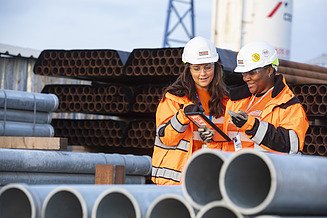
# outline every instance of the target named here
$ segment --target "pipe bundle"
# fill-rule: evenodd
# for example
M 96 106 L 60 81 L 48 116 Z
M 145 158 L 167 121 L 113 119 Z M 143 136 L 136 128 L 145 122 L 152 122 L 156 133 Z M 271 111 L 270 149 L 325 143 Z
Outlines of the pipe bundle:
M 128 77 L 136 79 L 136 77 L 148 78 L 151 77 L 151 80 L 143 80 L 143 83 L 148 81 L 153 82 L 171 82 L 175 80 L 180 73 L 184 70 L 184 65 L 181 60 L 182 48 L 159 48 L 155 49 L 134 49 L 131 53 L 122 51 L 105 49 L 99 50 L 44 50 L 40 55 L 34 67 L 34 72 L 39 75 L 56 76 L 65 76 L 69 77 L 101 81 L 105 80 L 110 81 L 123 81 L 127 82 Z M 285 76 L 288 83 L 295 84 L 327 84 L 327 70 L 323 67 L 283 60 L 280 60 L 279 72 Z M 236 65 L 236 52 L 230 50 L 218 49 L 224 69 L 228 75 L 225 79 L 228 79 L 225 84 L 232 85 L 236 83 L 243 82 L 239 79 L 236 81 L 235 76 L 231 76 L 227 73 L 232 73 Z M 119 80 L 124 76 L 125 80 Z M 229 80 L 235 80 L 231 83 Z M 136 80 L 141 82 L 142 80 Z
M 112 50 L 43 50 L 34 67 L 34 72 L 41 75 L 69 77 L 93 81 L 92 86 L 79 86 L 51 85 L 44 87 L 43 92 L 56 94 L 61 101 L 57 112 L 74 112 L 124 116 L 125 120 L 131 121 L 138 117 L 151 116 L 154 122 L 154 115 L 158 104 L 162 96 L 163 88 L 174 82 L 180 73 L 185 69 L 185 64 L 181 61 L 182 48 L 157 48 L 155 49 L 134 49 L 131 53 Z M 327 97 L 326 93 L 327 87 L 327 73 L 326 68 L 283 60 L 280 60 L 279 73 L 283 74 L 304 107 L 311 125 L 316 126 L 326 126 Z M 240 75 L 232 72 L 236 65 L 236 52 L 218 48 L 223 69 L 225 83 L 230 87 L 244 84 Z M 129 136 L 122 144 L 127 147 L 154 146 L 148 144 L 155 140 L 144 137 L 137 139 L 140 133 L 132 129 L 125 136 Z M 117 146 L 118 142 L 115 138 L 111 139 L 87 139 L 73 137 L 74 144 L 101 145 L 110 143 L 111 148 Z M 325 140 L 308 133 L 307 140 L 312 141 L 317 138 L 318 142 Z M 312 154 L 313 146 L 308 144 L 304 147 L 309 149 L 308 154 Z M 66 129 L 63 135 L 74 132 L 74 129 Z M 324 148 L 321 144 L 319 154 L 325 155 Z
M 214 217 L 245 218 L 310 217 L 327 217 L 327 203 L 325 194 L 327 190 L 327 160 L 321 157 L 294 155 L 286 155 L 260 152 L 252 149 L 244 150 L 234 153 L 228 153 L 216 150 L 203 149 L 193 154 L 187 163 L 183 176 L 183 185 L 172 186 L 142 185 L 93 185 L 89 184 L 69 185 L 41 185 L 9 184 L 0 189 L 0 217 L 6 218 L 13 217 L 51 218 L 58 217 L 90 217 L 94 218 L 111 217 L 135 217 L 158 218 L 170 217 L 175 218 L 186 217 L 209 218 Z M 132 164 L 133 170 L 140 169 Z M 82 168 L 76 167 L 77 172 Z M 131 157 L 124 159 L 130 161 Z M 67 165 L 71 167 L 75 165 Z
M 149 86 L 135 87 L 118 84 L 94 85 L 96 86 L 84 85 L 59 85 L 45 85 L 41 93 L 52 93 L 58 96 L 60 101 L 59 106 L 56 112 L 77 112 L 82 113 L 105 114 L 111 114 L 142 113 L 155 113 L 157 106 L 162 96 L 164 86 Z
M 0 217 L 7 218 L 12 217 L 51 218 L 60 217 L 81 218 L 93 217 L 91 218 L 120 217 L 132 217 L 139 218 L 143 217 L 154 218 L 162 218 L 166 217 L 177 218 L 193 218 L 195 213 L 192 207 L 184 200 L 180 186 L 131 185 L 61 185 L 57 186 L 53 185 L 35 185 L 11 184 L 4 187 L 0 190 Z
M 303 106 L 307 115 L 323 116 L 327 116 L 327 84 L 313 84 L 309 85 L 295 85 L 291 86 L 294 93 L 298 98 Z
M 95 171 L 96 165 L 101 164 L 121 165 L 125 167 L 126 177 L 125 183 L 142 184 L 145 182 L 145 178 L 150 174 L 151 168 L 151 158 L 147 156 L 125 155 L 117 154 L 91 153 L 66 152 L 60 151 L 21 150 L 21 149 L 0 149 L 0 186 L 12 183 L 43 184 L 95 184 Z
M 107 114 L 118 114 L 125 113 L 130 111 L 130 104 L 133 95 L 132 90 L 128 87 L 121 85 L 111 84 L 107 84 L 102 86 L 78 85 L 47 85 L 43 88 L 42 93 L 52 93 L 58 96 L 60 101 L 59 106 L 57 112 L 77 112 L 84 113 Z
M 295 84 L 299 85 L 304 84 L 327 84 L 327 68 L 314 65 L 306 64 L 283 60 L 280 60 L 280 65 L 278 68 L 278 72 L 279 72 L 285 76 L 287 82 L 291 84 Z
M 308 130 L 305 137 L 305 141 L 304 152 L 305 154 L 314 155 L 327 156 L 327 127 L 325 126 L 309 126 Z
M 59 101 L 56 95 L 52 94 L 35 93 L 19 91 L 9 90 L 0 90 L 0 136 L 40 136 L 42 137 L 53 136 L 54 132 L 53 128 L 50 124 L 52 117 L 51 112 L 55 111 L 58 107 Z
M 125 74 L 128 76 L 151 76 L 155 77 L 157 76 L 161 77 L 166 76 L 177 76 L 183 71 L 184 67 L 181 60 L 182 48 L 161 48 L 159 49 L 134 49 L 130 55 L 127 61 L 125 68 Z
M 256 217 L 260 215 L 277 215 L 281 217 L 327 217 L 327 203 L 325 194 L 327 190 L 327 159 L 320 157 L 300 155 L 290 155 L 267 153 L 250 149 L 244 149 L 238 152 L 232 153 L 223 152 L 216 150 L 203 149 L 194 153 L 187 163 L 183 175 L 183 180 L 182 187 L 185 197 L 195 209 L 200 210 L 196 217 Z
M 36 74 L 47 76 L 57 76 L 80 77 L 88 78 L 92 77 L 96 77 L 101 78 L 109 76 L 119 76 L 123 73 L 122 69 L 124 62 L 128 58 L 129 52 L 118 51 L 116 50 L 103 49 L 101 50 L 46 50 L 42 51 L 35 65 L 34 70 Z
M 112 147 L 141 148 L 152 149 L 154 142 L 156 128 L 155 121 L 148 119 L 137 119 L 129 121 L 109 120 L 84 120 L 62 119 L 53 119 L 52 124 L 54 126 L 57 137 L 61 137 L 68 138 L 68 143 L 75 145 L 86 145 L 92 147 L 98 146 L 105 147 Z

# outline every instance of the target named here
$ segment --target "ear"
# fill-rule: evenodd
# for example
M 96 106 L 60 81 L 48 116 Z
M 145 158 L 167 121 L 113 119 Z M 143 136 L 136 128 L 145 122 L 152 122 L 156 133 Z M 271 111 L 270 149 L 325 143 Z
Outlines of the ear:
M 271 78 L 271 76 L 272 76 L 274 72 L 274 68 L 270 67 L 269 66 L 268 77 Z

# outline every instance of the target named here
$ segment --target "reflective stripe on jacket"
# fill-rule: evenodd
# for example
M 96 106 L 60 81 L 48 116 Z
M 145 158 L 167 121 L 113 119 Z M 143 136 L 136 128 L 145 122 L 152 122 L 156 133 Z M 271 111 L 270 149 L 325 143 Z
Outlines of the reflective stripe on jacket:
M 197 131 L 197 126 L 189 121 L 182 112 L 182 105 L 190 104 L 192 102 L 186 97 L 178 97 L 169 93 L 166 93 L 165 98 L 159 102 L 156 114 L 156 123 L 157 127 L 154 150 L 152 157 L 152 181 L 157 184 L 164 185 L 180 184 L 182 170 L 188 160 L 193 152 L 201 148 L 204 143 L 201 139 Z M 221 149 L 222 142 L 214 142 L 205 144 L 207 147 Z M 211 120 L 217 125 L 219 121 L 220 127 L 222 127 L 223 121 L 223 116 L 219 119 L 215 119 Z
M 256 119 L 252 116 L 249 116 L 246 129 L 241 128 L 239 132 L 242 143 L 242 148 L 253 148 L 262 150 L 274 151 L 294 154 L 303 149 L 305 136 L 307 130 L 309 125 L 304 109 L 293 93 L 287 85 L 282 75 L 276 75 L 275 84 L 274 88 L 269 96 L 270 100 L 260 105 L 260 103 L 256 106 L 262 108 L 262 111 Z M 245 111 L 250 103 L 251 95 L 248 89 L 247 84 L 236 91 L 238 92 L 231 92 L 231 98 L 226 106 L 226 111 L 231 110 L 235 112 L 241 110 Z M 224 130 L 232 138 L 236 135 L 238 130 L 232 122 L 228 113 L 225 113 Z M 234 145 L 233 141 L 223 145 L 223 150 L 228 151 L 234 151 Z

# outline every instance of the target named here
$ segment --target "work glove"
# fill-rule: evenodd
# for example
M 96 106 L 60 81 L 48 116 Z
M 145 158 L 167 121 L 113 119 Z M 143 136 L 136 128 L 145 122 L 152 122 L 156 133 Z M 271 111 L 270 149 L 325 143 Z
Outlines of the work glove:
M 184 113 L 187 113 L 200 111 L 200 109 L 198 105 L 191 103 L 193 104 L 189 104 L 184 107 Z
M 181 105 L 181 106 L 177 114 L 177 118 L 182 124 L 186 124 L 190 123 L 190 122 L 189 118 L 184 114 L 187 112 L 194 112 L 198 110 L 198 106 L 194 104 L 191 101 L 190 103 L 183 105 L 185 104 Z
M 230 110 L 228 110 L 228 112 L 231 117 L 233 124 L 239 128 L 241 128 L 246 123 L 248 119 L 248 115 L 243 111 L 241 110 L 237 113 Z
M 198 129 L 199 134 L 202 140 L 207 143 L 212 142 L 213 140 L 214 133 L 213 130 L 208 129 L 206 126 L 200 126 Z

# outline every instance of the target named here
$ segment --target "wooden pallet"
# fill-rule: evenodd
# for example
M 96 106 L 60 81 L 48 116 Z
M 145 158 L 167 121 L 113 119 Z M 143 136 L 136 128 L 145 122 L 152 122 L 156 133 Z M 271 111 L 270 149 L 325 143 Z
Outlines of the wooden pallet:
M 63 150 L 67 149 L 67 146 L 68 142 L 67 138 L 51 137 L 23 137 L 7 136 L 3 136 L 1 137 L 0 138 L 0 148 L 10 148 L 25 149 L 29 149 L 50 150 Z

